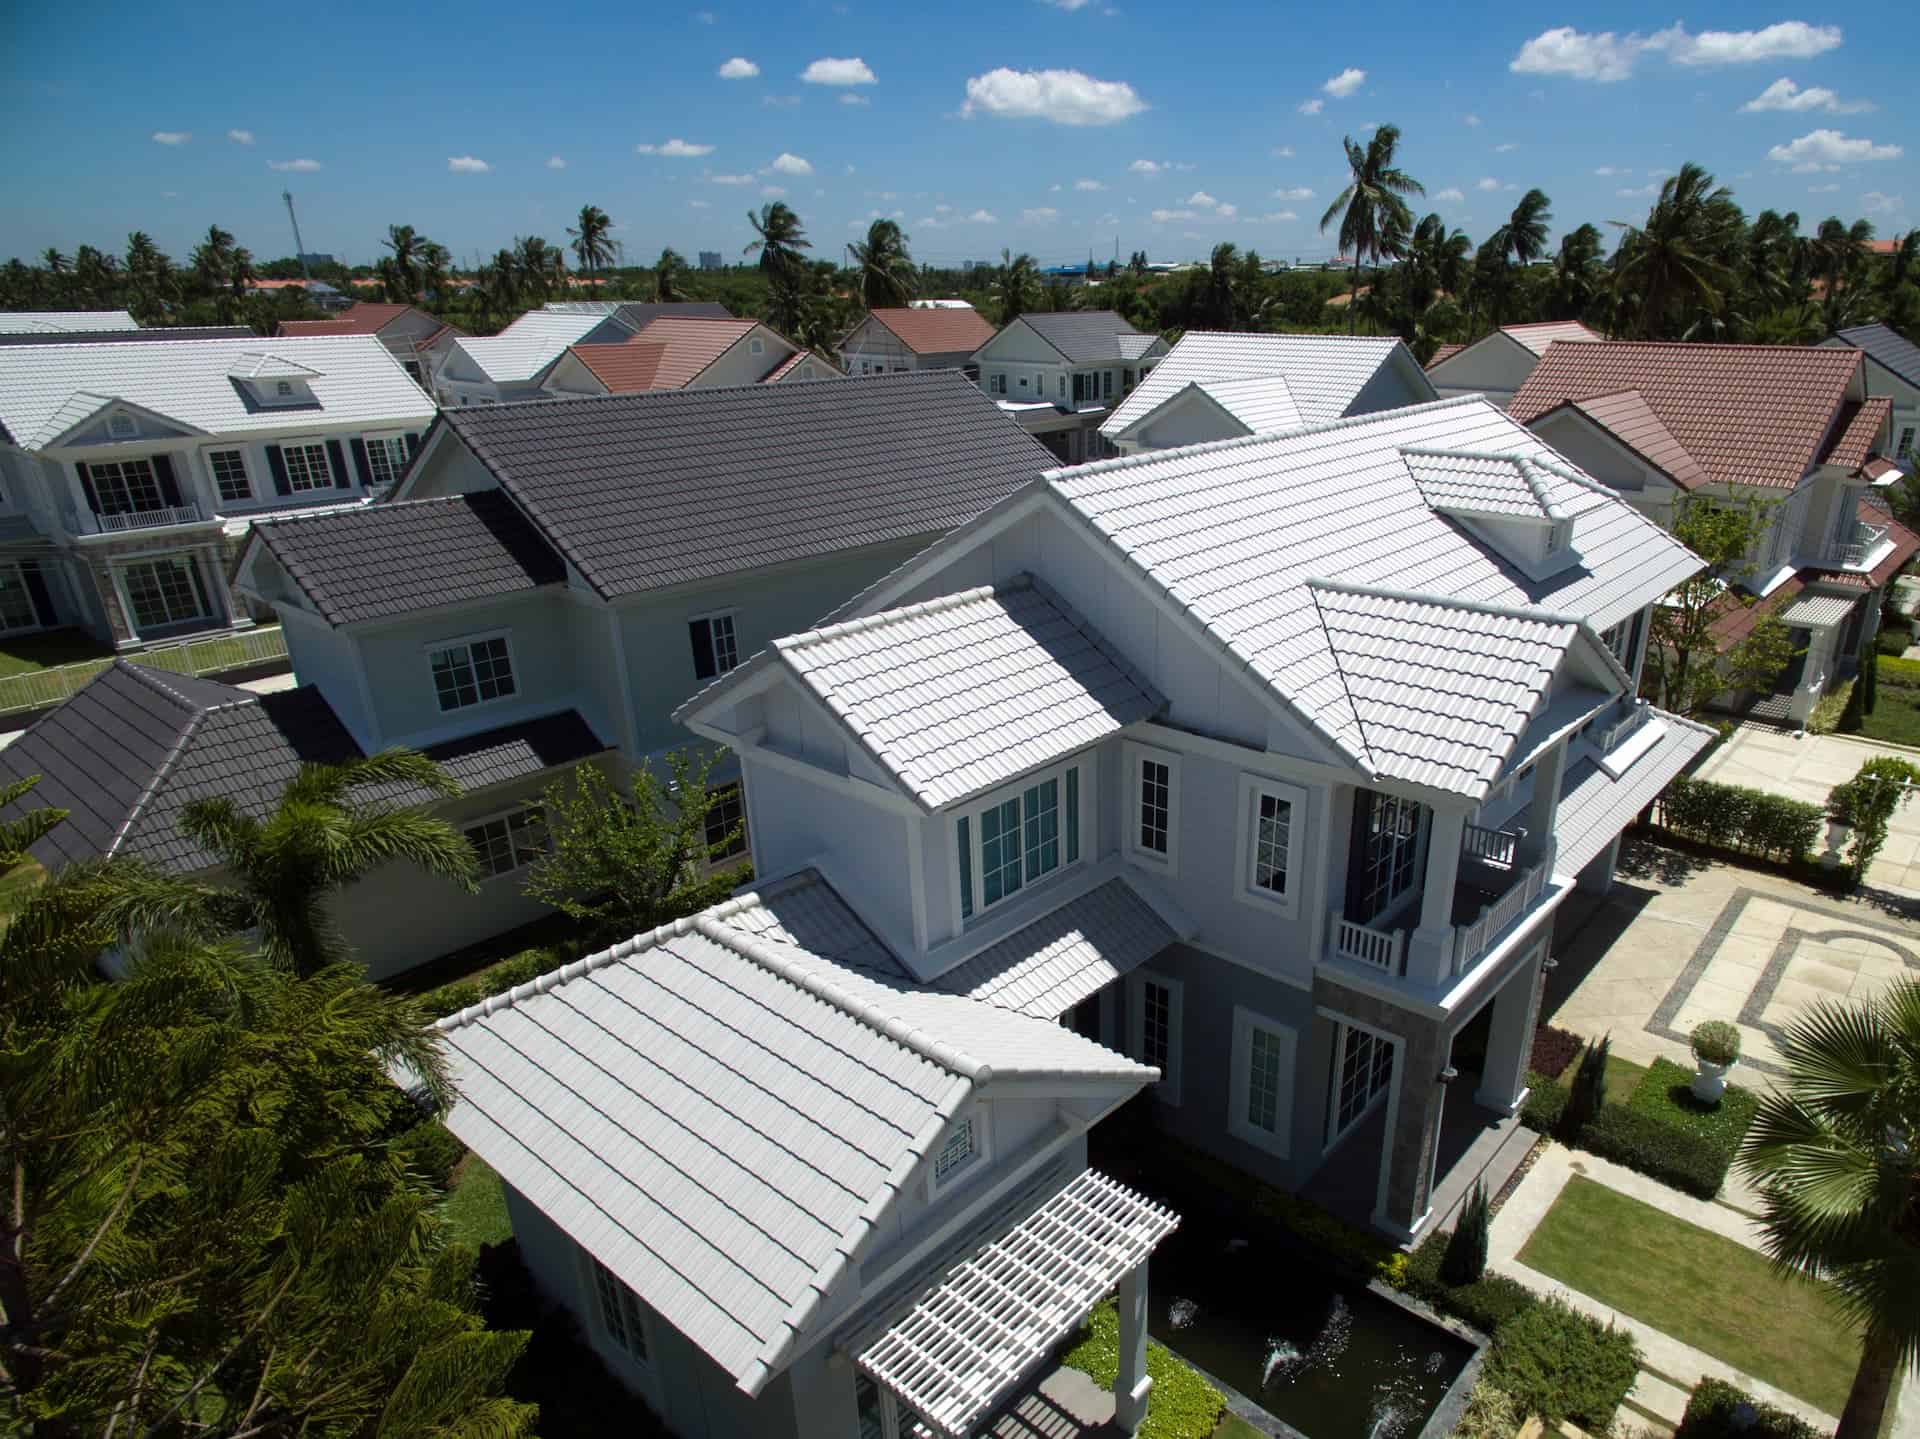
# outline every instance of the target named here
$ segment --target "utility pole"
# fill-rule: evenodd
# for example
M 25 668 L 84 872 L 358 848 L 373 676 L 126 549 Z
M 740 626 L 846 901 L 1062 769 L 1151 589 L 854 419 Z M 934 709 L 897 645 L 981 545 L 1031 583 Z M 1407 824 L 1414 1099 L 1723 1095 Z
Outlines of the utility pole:
M 306 254 L 299 230 L 293 201 L 290 190 L 283 190 L 283 200 L 288 211 L 296 243 L 296 257 L 300 267 L 303 280 L 310 280 L 306 259 Z

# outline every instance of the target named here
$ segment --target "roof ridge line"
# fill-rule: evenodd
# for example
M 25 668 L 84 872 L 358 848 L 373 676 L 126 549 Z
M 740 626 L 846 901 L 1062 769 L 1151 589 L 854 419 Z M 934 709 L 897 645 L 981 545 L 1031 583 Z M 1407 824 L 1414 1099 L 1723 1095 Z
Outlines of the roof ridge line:
M 136 821 L 141 817 L 148 804 L 177 766 L 207 711 L 191 710 L 185 725 L 118 827 L 105 850 L 106 858 L 114 857 Z M 171 696 L 175 693 L 162 686 L 155 686 Z M 129 664 L 127 668 L 136 670 L 141 667 Z M 174 695 L 184 703 L 189 703 L 183 697 Z
M 904 606 L 885 610 L 778 638 L 772 641 L 772 649 L 781 653 L 852 634 L 863 633 L 887 623 L 941 612 L 995 594 L 1033 588 L 1033 577 L 1024 571 L 1004 581 L 968 588 Z
M 1365 723 L 1340 659 L 1339 647 L 1335 645 L 1317 592 L 1310 578 L 1306 587 L 1335 673 L 1339 678 L 1343 695 L 1353 716 L 1360 743 L 1360 758 L 1374 779 L 1380 775 L 1380 767 L 1372 755 Z
M 1513 452 L 1431 448 L 1416 446 L 1401 446 L 1398 452 L 1404 462 L 1410 456 L 1504 462 L 1513 467 L 1547 519 L 1556 522 L 1568 521 L 1574 518 L 1555 504 L 1534 472 L 1540 462 L 1530 455 Z M 1464 504 L 1438 504 L 1426 495 L 1426 486 L 1409 470 L 1409 474 L 1429 509 L 1439 512 L 1463 511 L 1483 515 L 1486 511 Z
M 1585 622 L 1578 617 L 1562 612 L 1507 605 L 1455 596 L 1445 596 L 1310 575 L 1304 582 L 1310 590 L 1321 590 L 1414 603 L 1430 604 L 1439 607 L 1548 624 L 1561 624 L 1581 628 Z

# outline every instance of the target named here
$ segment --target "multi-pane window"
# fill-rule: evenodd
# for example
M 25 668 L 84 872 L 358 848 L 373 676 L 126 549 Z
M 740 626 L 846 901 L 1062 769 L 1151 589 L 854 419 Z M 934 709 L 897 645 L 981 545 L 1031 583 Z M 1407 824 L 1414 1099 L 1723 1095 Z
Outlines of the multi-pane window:
M 1169 847 L 1171 783 L 1170 768 L 1166 763 L 1143 758 L 1140 762 L 1139 820 L 1140 828 L 1139 844 L 1141 848 L 1163 855 L 1167 854 Z
M 1014 797 L 981 813 L 982 859 L 982 883 L 984 904 L 990 905 L 1019 890 L 1022 884 L 1020 800 Z
M 364 441 L 374 489 L 384 489 L 391 487 L 404 469 L 408 458 L 406 442 L 404 436 L 390 438 L 368 439 Z
M 512 695 L 517 691 L 507 644 L 503 635 L 460 642 L 430 652 L 430 664 L 440 710 L 449 711 Z
M 1255 812 L 1252 881 L 1256 888 L 1282 895 L 1287 893 L 1291 839 L 1292 803 L 1272 793 L 1262 792 L 1257 795 Z
M 1148 978 L 1141 984 L 1141 1062 L 1166 1072 L 1169 1066 L 1172 1036 L 1172 993 L 1168 986 Z
M 696 675 L 700 679 L 711 679 L 729 672 L 738 665 L 738 649 L 734 615 L 720 614 L 696 619 L 690 622 L 689 631 Z
M 26 582 L 25 571 L 18 563 L 0 564 L 0 632 L 6 633 L 37 628 L 42 624 Z
M 290 490 L 295 493 L 333 487 L 334 483 L 327 456 L 326 448 L 323 443 L 284 445 L 282 451 Z
M 508 874 L 534 862 L 545 851 L 546 841 L 542 813 L 538 806 L 530 806 L 515 813 L 491 819 L 466 829 L 465 835 L 476 851 L 483 876 L 490 878 Z
M 1900 428 L 1896 446 L 1896 458 L 1901 459 L 1914 458 L 1917 426 L 1907 425 Z
M 1285 1086 L 1284 1064 L 1286 1060 L 1285 1047 L 1279 1036 L 1264 1027 L 1253 1025 L 1250 1033 L 1245 1120 L 1255 1128 L 1271 1133 L 1279 1132 L 1281 1124 L 1281 1099 Z
M 596 1259 L 591 1260 L 602 1325 L 609 1337 L 630 1356 L 643 1362 L 649 1361 L 649 1354 L 643 1311 L 640 1302 L 629 1288 Z
M 145 458 L 92 463 L 87 468 L 102 515 L 126 514 L 155 510 L 163 507 L 162 494 L 151 462 Z
M 1079 777 L 1077 765 L 1049 775 L 956 821 L 962 917 L 971 917 L 977 908 L 990 907 L 1064 865 L 1078 862 L 1080 856 Z
M 144 630 L 206 618 L 210 612 L 206 589 L 198 567 L 189 556 L 169 556 L 150 561 L 128 564 L 121 573 L 136 629 Z
M 1343 1133 L 1363 1116 L 1376 1096 L 1384 1091 L 1391 1078 L 1393 1059 L 1392 1045 L 1388 1040 L 1352 1026 L 1343 1026 L 1342 1045 L 1335 1122 L 1335 1137 Z
M 1126 990 L 1128 1052 L 1141 1063 L 1156 1068 L 1161 1076 L 1152 1093 L 1158 1102 L 1178 1106 L 1181 1102 L 1182 989 L 1179 982 L 1147 971 L 1138 970 L 1128 978 Z
M 967 1166 L 977 1155 L 977 1142 L 973 1117 L 967 1116 L 956 1121 L 950 1130 L 935 1161 L 934 1180 L 936 1188 L 944 1185 L 956 1174 Z
M 251 482 L 246 467 L 244 450 L 233 449 L 209 452 L 208 458 L 209 466 L 219 499 L 224 502 L 237 503 L 250 501 L 253 497 Z
M 1361 790 L 1357 801 L 1355 823 L 1362 827 L 1358 857 L 1359 873 L 1355 893 L 1357 912 L 1348 917 L 1364 924 L 1388 912 L 1414 888 L 1425 806 L 1407 798 Z
M 1026 880 L 1030 882 L 1059 867 L 1059 782 L 1055 779 L 1049 779 L 1024 791 L 1022 798 L 1023 820 L 1023 846 Z
M 743 820 L 742 791 L 738 782 L 714 790 L 704 819 L 704 836 L 711 860 L 718 861 L 746 853 L 747 842 Z

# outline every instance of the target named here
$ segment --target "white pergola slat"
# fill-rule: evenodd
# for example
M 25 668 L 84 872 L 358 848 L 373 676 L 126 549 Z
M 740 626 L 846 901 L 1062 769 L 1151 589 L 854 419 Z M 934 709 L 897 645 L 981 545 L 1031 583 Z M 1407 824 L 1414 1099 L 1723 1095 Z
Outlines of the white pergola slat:
M 864 1339 L 854 1357 L 859 1368 L 947 1439 L 965 1439 L 1036 1360 L 1043 1356 L 1178 1225 L 1178 1216 L 1092 1170 L 1086 1170 L 1008 1229 L 953 1264 L 896 1322 Z

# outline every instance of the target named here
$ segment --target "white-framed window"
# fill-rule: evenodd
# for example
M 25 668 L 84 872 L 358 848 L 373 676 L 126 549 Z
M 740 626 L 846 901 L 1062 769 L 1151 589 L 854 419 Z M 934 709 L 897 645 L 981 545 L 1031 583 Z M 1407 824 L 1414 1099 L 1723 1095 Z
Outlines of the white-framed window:
M 108 433 L 112 439 L 127 439 L 136 437 L 139 432 L 138 425 L 133 416 L 123 411 L 115 410 L 108 416 Z
M 1302 788 L 1263 776 L 1242 775 L 1240 785 L 1237 852 L 1238 868 L 1237 896 L 1248 903 L 1268 907 L 1290 916 L 1297 914 L 1300 888 L 1304 880 L 1303 854 L 1307 843 L 1307 794 Z
M 136 631 L 141 631 L 210 618 L 213 613 L 201 568 L 192 555 L 171 555 L 130 563 L 118 571 Z
M 333 487 L 335 482 L 324 441 L 283 442 L 281 449 L 291 492 L 298 493 Z
M 129 514 L 164 509 L 163 499 L 152 461 L 143 458 L 89 463 L 87 467 L 101 515 Z
M 52 616 L 41 616 L 28 583 L 28 573 L 32 574 L 36 583 L 44 584 L 38 561 L 27 561 L 22 563 L 8 562 L 0 563 L 0 633 L 10 634 L 40 629 Z
M 1158 1101 L 1177 1106 L 1181 1103 L 1182 1059 L 1183 984 L 1149 970 L 1137 970 L 1127 978 L 1128 1050 L 1138 1062 L 1159 1068 L 1161 1077 L 1153 1092 Z
M 478 854 L 481 878 L 494 878 L 510 874 L 531 864 L 546 852 L 547 840 L 541 806 L 529 805 L 517 810 L 487 818 L 465 828 L 463 832 Z
M 1128 779 L 1126 844 L 1133 857 L 1172 873 L 1177 871 L 1179 820 L 1180 757 L 1172 752 L 1129 743 L 1123 747 Z
M 364 439 L 372 487 L 382 489 L 391 487 L 403 472 L 409 456 L 405 434 L 388 436 L 368 436 Z
M 935 1154 L 929 1177 L 929 1199 L 949 1191 L 964 1178 L 982 1168 L 989 1152 L 989 1126 L 986 1108 L 976 1106 L 952 1121 Z
M 275 391 L 277 397 L 286 398 L 292 398 L 294 391 L 291 382 L 283 380 L 276 382 Z
M 1065 399 L 1067 391 L 1067 377 L 1063 374 L 1058 377 L 1058 394 L 1060 398 Z M 1080 378 L 1076 375 L 1076 379 Z
M 447 712 L 508 697 L 517 692 L 511 651 L 505 633 L 436 643 L 427 647 L 431 674 L 440 711 Z
M 253 489 L 246 465 L 245 450 L 235 448 L 207 451 L 208 468 L 218 497 L 224 503 L 244 503 L 253 500 Z
M 644 1364 L 650 1362 L 650 1346 L 645 1307 L 631 1289 L 595 1258 L 587 1255 L 595 1289 L 600 1326 L 606 1337 L 631 1358 Z
M 1351 1024 L 1341 1023 L 1337 1034 L 1333 1069 L 1334 1081 L 1329 1100 L 1329 1147 L 1338 1142 L 1369 1113 L 1375 1102 L 1385 1095 L 1391 1083 L 1394 1061 L 1394 1042 L 1387 1037 Z
M 1353 823 L 1359 831 L 1350 863 L 1358 869 L 1349 879 L 1349 919 L 1359 923 L 1372 923 L 1397 911 L 1413 894 L 1419 880 L 1419 860 L 1430 813 L 1426 806 L 1404 797 L 1363 789 L 1356 791 Z
M 721 612 L 694 618 L 689 623 L 689 633 L 696 678 L 704 680 L 724 675 L 737 666 L 739 659 L 735 616 L 733 612 Z
M 1103 399 L 1112 399 L 1114 383 L 1114 373 L 1110 370 L 1102 371 L 1103 385 Z
M 1915 454 L 1916 434 L 1920 428 L 1913 425 L 1904 425 L 1899 428 L 1895 449 L 1895 458 L 1904 460 L 1913 458 Z
M 1290 1155 L 1297 1036 L 1294 1029 L 1238 1005 L 1234 1011 L 1228 1129 L 1235 1136 L 1284 1159 Z
M 964 921 L 1010 898 L 1029 885 L 1081 861 L 1082 808 L 1090 786 L 1082 784 L 1080 762 L 1038 772 L 992 795 L 955 820 L 961 916 Z
M 1007 394 L 1006 374 L 1002 372 L 997 372 L 989 376 L 989 393 L 1003 395 Z
M 736 781 L 714 789 L 710 796 L 710 803 L 704 819 L 704 836 L 711 862 L 718 863 L 745 853 L 748 843 L 744 822 L 743 798 L 741 784 Z

